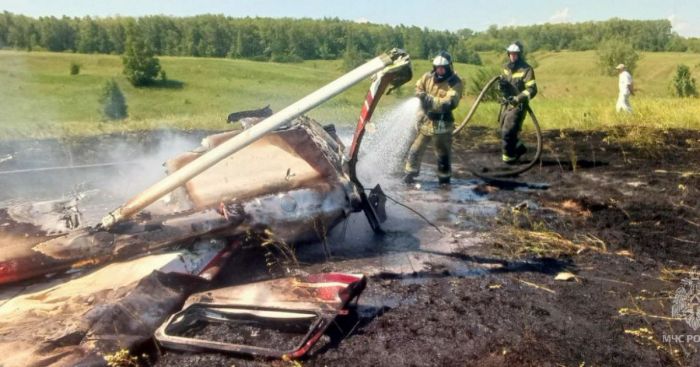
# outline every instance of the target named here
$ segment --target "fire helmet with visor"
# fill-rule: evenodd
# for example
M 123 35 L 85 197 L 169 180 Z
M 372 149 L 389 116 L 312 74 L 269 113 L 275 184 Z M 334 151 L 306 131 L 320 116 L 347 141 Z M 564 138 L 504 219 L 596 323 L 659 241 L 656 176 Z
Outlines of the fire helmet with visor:
M 442 81 L 452 76 L 453 72 L 452 58 L 450 54 L 446 51 L 440 51 L 435 57 L 432 62 L 433 68 L 433 74 L 435 78 L 438 82 Z M 440 66 L 445 68 L 445 75 L 438 75 L 436 71 L 437 67 L 441 67 Z

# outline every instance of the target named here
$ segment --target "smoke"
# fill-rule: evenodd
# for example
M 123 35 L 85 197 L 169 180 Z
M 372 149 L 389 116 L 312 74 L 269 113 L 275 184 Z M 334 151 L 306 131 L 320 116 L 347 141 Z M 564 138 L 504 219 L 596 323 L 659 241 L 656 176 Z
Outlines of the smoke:
M 13 158 L 0 164 L 0 207 L 29 201 L 52 200 L 69 200 L 76 197 L 81 198 L 78 206 L 83 215 L 83 222 L 91 224 L 111 210 L 165 176 L 164 161 L 196 147 L 204 134 L 173 131 L 154 131 L 110 135 L 84 138 L 17 141 L 9 143 L 0 150 L 0 155 L 9 154 Z
M 173 130 L 158 132 L 153 138 L 143 142 L 126 140 L 117 142 L 105 151 L 104 160 L 108 162 L 131 162 L 126 165 L 119 166 L 116 175 L 107 175 L 100 177 L 96 182 L 104 189 L 124 200 L 142 191 L 165 176 L 165 169 L 162 164 L 167 160 L 188 151 L 200 145 L 201 136 L 194 136 Z

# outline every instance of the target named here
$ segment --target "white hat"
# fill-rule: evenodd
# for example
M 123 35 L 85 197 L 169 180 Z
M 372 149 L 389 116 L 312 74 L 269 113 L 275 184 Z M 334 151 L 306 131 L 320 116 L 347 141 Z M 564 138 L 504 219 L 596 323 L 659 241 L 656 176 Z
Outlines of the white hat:
M 617 70 L 621 70 L 625 68 L 625 65 L 624 64 L 620 64 L 616 66 L 615 69 Z

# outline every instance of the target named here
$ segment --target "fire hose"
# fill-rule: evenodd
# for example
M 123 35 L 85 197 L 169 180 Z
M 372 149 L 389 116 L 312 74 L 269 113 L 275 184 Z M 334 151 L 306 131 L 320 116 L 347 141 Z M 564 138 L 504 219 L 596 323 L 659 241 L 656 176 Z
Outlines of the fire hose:
M 480 178 L 496 180 L 500 178 L 514 177 L 527 171 L 534 167 L 541 158 L 542 150 L 542 135 L 538 119 L 530 106 L 526 104 L 525 110 L 529 116 L 534 126 L 537 143 L 535 153 L 532 159 L 519 165 L 515 166 L 511 169 L 496 169 L 493 167 L 471 167 L 468 169 L 471 173 Z M 479 93 L 463 121 L 453 130 L 453 135 L 459 134 L 463 129 L 472 119 L 478 107 L 488 92 L 497 82 L 501 80 L 501 76 L 496 76 L 489 80 Z M 502 115 L 506 106 L 502 103 L 499 111 L 498 120 L 502 124 Z

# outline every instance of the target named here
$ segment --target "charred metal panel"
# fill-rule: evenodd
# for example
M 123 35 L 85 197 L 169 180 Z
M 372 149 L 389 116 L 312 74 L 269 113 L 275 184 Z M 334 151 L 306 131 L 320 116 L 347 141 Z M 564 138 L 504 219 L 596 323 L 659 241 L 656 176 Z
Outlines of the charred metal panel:
M 319 339 L 337 315 L 343 313 L 351 300 L 359 296 L 366 286 L 366 278 L 361 274 L 323 273 L 267 281 L 218 289 L 199 293 L 188 298 L 182 311 L 173 315 L 156 331 L 155 336 L 159 343 L 165 347 L 187 351 L 218 351 L 276 358 L 299 358 L 308 352 Z M 224 340 L 211 340 L 196 333 L 207 333 L 208 326 L 225 327 Z
M 271 133 L 218 163 L 198 176 L 188 181 L 185 186 L 195 208 L 204 208 L 218 205 L 223 201 L 243 201 L 256 196 L 292 190 L 322 182 L 334 183 L 339 180 L 338 176 L 342 174 L 339 156 L 342 154 L 342 147 L 322 129 L 314 128 L 317 123 L 310 121 L 304 121 L 291 128 Z M 175 172 L 207 151 L 221 144 L 236 135 L 235 133 L 224 133 L 211 136 L 204 140 L 201 148 L 193 152 L 186 153 L 165 163 L 169 173 Z

